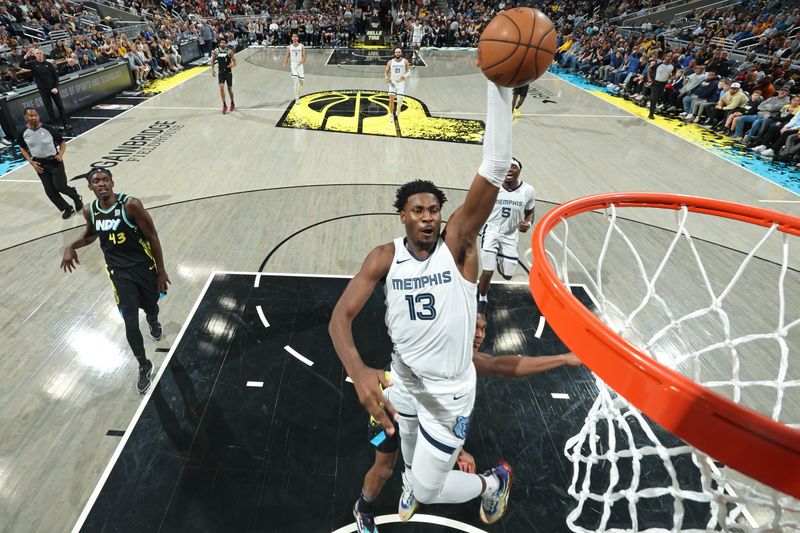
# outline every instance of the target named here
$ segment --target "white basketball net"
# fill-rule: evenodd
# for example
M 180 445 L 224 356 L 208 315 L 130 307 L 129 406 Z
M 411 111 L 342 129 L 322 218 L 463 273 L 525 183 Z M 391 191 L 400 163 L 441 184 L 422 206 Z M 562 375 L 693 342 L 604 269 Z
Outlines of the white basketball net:
M 581 260 L 570 248 L 568 219 L 562 219 L 560 238 L 553 230 L 548 237 L 555 246 L 547 252 L 551 264 L 566 286 L 570 286 L 570 270 L 585 283 L 597 302 L 596 314 L 619 335 L 656 360 L 740 404 L 752 386 L 769 390 L 774 400 L 769 408 L 751 406 L 791 427 L 800 428 L 800 419 L 786 420 L 785 401 L 798 403 L 800 380 L 790 378 L 790 347 L 785 340 L 788 333 L 800 323 L 798 308 L 787 309 L 785 286 L 798 281 L 786 276 L 789 263 L 789 237 L 775 226 L 768 228 L 752 250 L 715 291 L 695 242 L 687 229 L 688 209 L 676 211 L 677 226 L 661 260 L 650 257 L 650 274 L 632 240 L 618 224 L 617 209 L 612 205 L 606 215 L 608 224 L 596 264 Z M 566 519 L 569 530 L 577 532 L 633 531 L 654 532 L 691 531 L 800 531 L 800 502 L 733 471 L 651 423 L 639 411 L 597 378 L 599 393 L 579 433 L 568 440 L 564 452 L 573 465 L 573 476 L 568 492 L 578 503 Z M 737 287 L 757 253 L 768 239 L 781 239 L 782 261 L 776 272 L 777 304 L 769 330 L 740 334 L 731 327 L 732 318 L 725 309 L 730 294 Z M 676 312 L 673 300 L 680 296 L 680 290 L 667 290 L 664 273 L 678 247 L 694 258 L 694 263 L 682 266 L 705 287 L 704 304 Z M 609 296 L 612 274 L 623 277 L 607 264 L 611 247 L 625 251 L 629 265 L 628 273 L 638 273 L 641 279 L 624 290 L 638 290 L 625 310 Z M 769 366 L 774 375 L 751 380 L 739 354 L 768 342 L 778 364 Z M 714 339 L 704 346 L 691 346 L 683 339 L 699 318 L 718 327 Z M 729 358 L 730 376 L 708 379 L 701 370 L 711 356 Z M 642 333 L 638 319 L 641 313 L 661 314 L 663 326 Z M 687 483 L 685 472 L 688 468 L 693 474 Z M 586 264 L 597 268 L 593 276 Z

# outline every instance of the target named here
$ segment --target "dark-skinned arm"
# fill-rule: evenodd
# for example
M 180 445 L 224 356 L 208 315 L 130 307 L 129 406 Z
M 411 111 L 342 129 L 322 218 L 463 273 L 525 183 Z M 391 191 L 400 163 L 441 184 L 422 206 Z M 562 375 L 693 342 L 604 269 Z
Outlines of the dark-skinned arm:
M 487 86 L 487 104 L 486 123 L 483 144 L 483 159 L 477 173 L 474 177 L 463 204 L 452 214 L 448 222 L 445 234 L 445 242 L 452 253 L 462 275 L 467 279 L 474 282 L 477 278 L 478 263 L 477 254 L 474 250 L 478 233 L 493 209 L 498 193 L 511 162 L 511 146 L 512 142 L 511 121 L 512 113 L 511 102 L 512 98 L 511 89 L 499 87 L 488 81 Z
M 127 214 L 135 223 L 138 226 L 144 237 L 150 244 L 151 251 L 155 260 L 157 271 L 158 288 L 159 292 L 166 294 L 168 290 L 168 286 L 171 282 L 169 278 L 164 265 L 162 247 L 152 219 L 149 214 L 138 199 L 130 197 L 125 204 L 125 209 Z
M 518 356 L 514 355 L 496 356 L 491 356 L 485 353 L 478 352 L 473 355 L 473 361 L 478 375 L 507 378 L 522 377 L 540 373 L 567 365 L 572 366 L 578 366 L 583 363 L 572 353 L 548 356 Z
M 390 385 L 382 369 L 374 369 L 365 365 L 355 345 L 352 332 L 353 321 L 370 297 L 375 287 L 388 273 L 394 254 L 394 245 L 390 243 L 376 247 L 368 254 L 360 270 L 351 280 L 334 308 L 329 325 L 329 332 L 335 349 L 348 375 L 353 382 L 360 402 L 368 412 L 389 435 L 394 434 L 394 426 L 388 414 L 395 415 L 393 408 L 384 402 L 381 387 Z
M 89 214 L 90 205 L 85 205 L 82 211 L 86 224 L 82 236 L 65 248 L 61 264 L 61 268 L 66 272 L 71 272 L 77 268 L 80 263 L 77 254 L 76 249 L 89 245 L 97 239 L 98 235 L 95 230 L 91 225 Z

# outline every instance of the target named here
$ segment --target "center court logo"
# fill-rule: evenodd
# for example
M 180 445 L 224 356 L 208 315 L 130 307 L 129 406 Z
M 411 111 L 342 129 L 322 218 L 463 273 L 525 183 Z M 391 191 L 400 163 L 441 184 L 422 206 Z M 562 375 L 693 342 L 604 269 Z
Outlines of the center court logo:
M 389 98 L 387 92 L 364 90 L 342 90 L 320 92 L 302 96 L 299 103 L 292 103 L 277 123 L 278 127 L 345 133 L 350 133 L 476 144 L 481 144 L 485 125 L 482 121 L 456 118 L 433 117 L 423 102 L 413 97 L 405 96 L 395 124 L 389 120 Z

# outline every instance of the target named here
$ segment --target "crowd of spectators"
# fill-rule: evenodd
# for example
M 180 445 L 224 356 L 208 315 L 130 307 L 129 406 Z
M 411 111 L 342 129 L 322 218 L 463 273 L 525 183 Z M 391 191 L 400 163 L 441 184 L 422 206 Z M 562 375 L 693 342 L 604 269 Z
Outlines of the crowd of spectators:
M 559 33 L 556 59 L 561 68 L 581 75 L 594 84 L 607 87 L 613 94 L 649 108 L 649 118 L 659 115 L 669 119 L 695 124 L 716 133 L 761 157 L 776 162 L 795 164 L 800 158 L 800 71 L 797 66 L 800 55 L 800 34 L 790 32 L 800 24 L 800 9 L 777 5 L 776 12 L 766 11 L 762 2 L 746 1 L 735 8 L 724 11 L 713 10 L 698 16 L 696 28 L 683 31 L 628 32 L 626 37 L 619 28 L 605 24 L 588 23 L 580 27 L 564 25 Z M 744 43 L 749 38 L 750 46 L 730 47 L 730 41 Z
M 30 83 L 26 62 L 35 44 L 28 35 L 62 35 L 47 53 L 62 75 L 119 59 L 127 60 L 138 83 L 170 75 L 183 69 L 177 42 L 197 38 L 203 53 L 209 56 L 214 43 L 223 35 L 234 45 L 286 46 L 295 32 L 306 46 L 323 47 L 348 46 L 364 34 L 369 22 L 378 20 L 391 43 L 402 46 L 475 47 L 483 28 L 499 11 L 518 5 L 531 5 L 547 13 L 559 28 L 557 60 L 561 67 L 577 73 L 623 97 L 652 108 L 650 112 L 693 122 L 729 135 L 765 155 L 784 160 L 788 149 L 800 153 L 800 143 L 786 133 L 797 125 L 794 112 L 800 108 L 791 95 L 800 92 L 799 75 L 791 61 L 800 59 L 800 34 L 789 32 L 800 24 L 800 8 L 789 1 L 746 0 L 733 7 L 688 13 L 686 17 L 663 26 L 647 17 L 645 10 L 667 0 L 546 0 L 542 2 L 523 0 L 410 0 L 393 3 L 389 0 L 178 0 L 102 0 L 142 18 L 142 30 L 131 38 L 114 22 L 67 0 L 16 0 L 0 5 L 0 92 Z M 646 17 L 637 28 L 618 28 L 622 14 Z

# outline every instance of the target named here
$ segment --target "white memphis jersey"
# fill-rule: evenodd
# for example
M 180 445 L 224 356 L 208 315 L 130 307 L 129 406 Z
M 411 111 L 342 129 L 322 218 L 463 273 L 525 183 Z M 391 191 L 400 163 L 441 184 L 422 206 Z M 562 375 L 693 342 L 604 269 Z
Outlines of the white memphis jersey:
M 291 65 L 295 66 L 300 65 L 302 58 L 303 49 L 304 45 L 300 43 L 299 42 L 297 46 L 291 44 L 289 45 Z
M 525 211 L 533 210 L 535 205 L 535 189 L 529 184 L 520 182 L 517 188 L 510 191 L 501 186 L 493 209 L 487 221 L 487 227 L 495 232 L 505 234 L 511 234 L 516 232 L 518 224 L 523 220 Z
M 433 254 L 425 261 L 417 260 L 405 247 L 403 237 L 394 240 L 395 252 L 385 283 L 386 323 L 394 347 L 393 359 L 398 359 L 418 377 L 438 381 L 464 375 L 472 366 L 472 345 L 475 329 L 477 309 L 477 284 L 468 281 L 463 278 L 449 249 L 440 237 Z
M 405 75 L 406 71 L 405 59 L 401 58 L 399 61 L 395 58 L 392 58 L 391 62 L 390 71 L 390 80 L 393 82 L 397 82 L 401 81 L 401 77 Z
M 420 24 L 415 24 L 413 25 L 412 34 L 412 41 L 417 42 L 421 41 L 423 34 L 423 26 Z

